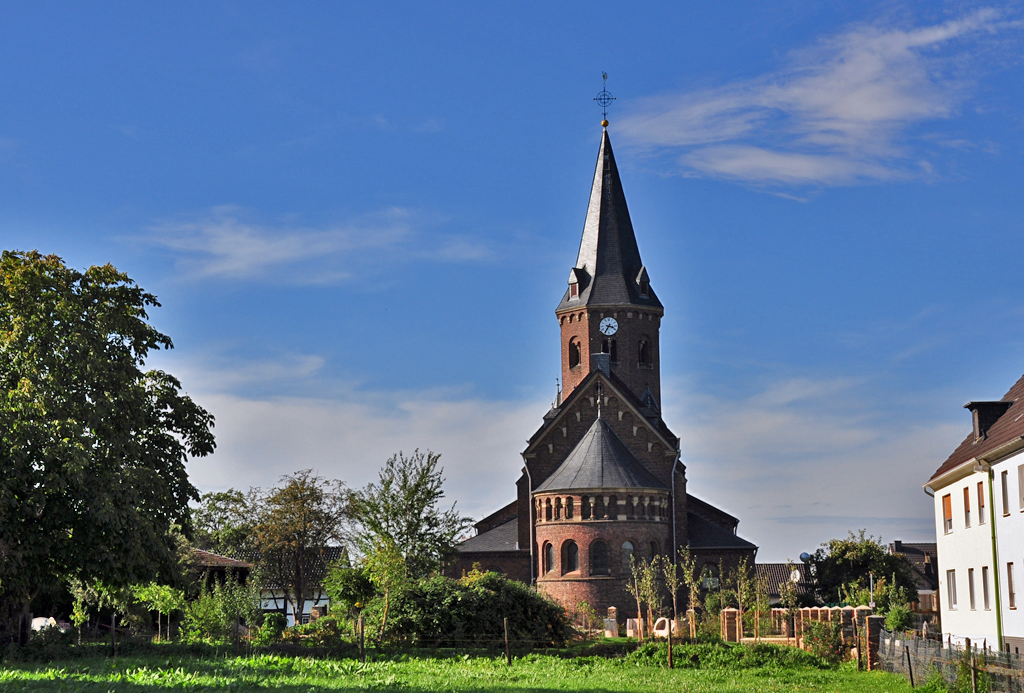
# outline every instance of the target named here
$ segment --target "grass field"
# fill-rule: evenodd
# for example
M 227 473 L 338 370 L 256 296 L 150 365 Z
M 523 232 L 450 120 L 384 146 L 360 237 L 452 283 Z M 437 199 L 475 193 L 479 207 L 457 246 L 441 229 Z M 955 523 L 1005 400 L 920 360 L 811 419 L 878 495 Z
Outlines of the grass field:
M 817 691 L 898 693 L 911 690 L 903 678 L 878 672 L 858 672 L 850 664 L 834 669 L 801 666 L 793 667 L 765 666 L 737 669 L 683 668 L 670 670 L 654 662 L 628 658 L 610 659 L 595 657 L 563 658 L 533 654 L 515 660 L 510 668 L 503 659 L 462 656 L 441 659 L 400 657 L 361 664 L 357 661 L 259 655 L 250 658 L 177 656 L 149 656 L 112 659 L 79 659 L 46 663 L 3 663 L 0 667 L 0 690 L 9 693 L 17 691 L 53 691 L 82 692 L 183 690 L 188 691 L 276 691 L 298 693 L 321 690 L 356 691 L 613 691 L 645 693 L 662 691 L 685 692 L 777 692 Z

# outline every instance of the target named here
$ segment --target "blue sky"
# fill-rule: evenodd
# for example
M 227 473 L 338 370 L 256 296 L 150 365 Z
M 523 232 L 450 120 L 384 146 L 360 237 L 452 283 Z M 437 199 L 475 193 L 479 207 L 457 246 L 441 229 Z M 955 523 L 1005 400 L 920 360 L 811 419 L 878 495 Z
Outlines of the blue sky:
M 77 267 L 111 261 L 163 301 L 151 318 L 177 345 L 151 362 L 181 376 L 188 391 L 217 416 L 218 452 L 189 466 L 194 481 L 203 491 L 271 484 L 282 474 L 308 466 L 359 487 L 397 449 L 429 448 L 443 453 L 450 497 L 478 517 L 512 499 L 522 448 L 554 396 L 559 334 L 553 314 L 576 254 L 599 140 L 601 70 L 609 72 L 611 135 L 643 257 L 666 311 L 662 340 L 665 419 L 682 438 L 691 492 L 741 517 L 740 533 L 761 545 L 761 560 L 784 560 L 860 526 L 886 539 L 925 540 L 933 534 L 930 504 L 920 487 L 970 428 L 965 401 L 1000 398 L 1022 371 L 1024 300 L 1016 276 L 1022 244 L 1023 8 L 1012 4 L 859 2 L 367 4 L 362 3 L 6 3 L 0 17 L 0 246 L 57 253 Z

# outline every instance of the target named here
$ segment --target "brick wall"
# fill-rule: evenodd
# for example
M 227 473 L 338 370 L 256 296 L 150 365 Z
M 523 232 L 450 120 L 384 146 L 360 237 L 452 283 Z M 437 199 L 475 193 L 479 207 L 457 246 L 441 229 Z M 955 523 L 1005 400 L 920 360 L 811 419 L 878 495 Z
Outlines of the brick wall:
M 463 574 L 472 570 L 475 564 L 479 564 L 480 569 L 484 571 L 492 571 L 505 575 L 509 578 L 530 584 L 530 551 L 519 551 L 465 552 L 459 554 L 453 563 L 447 566 L 444 571 L 445 576 L 455 579 L 461 578 Z

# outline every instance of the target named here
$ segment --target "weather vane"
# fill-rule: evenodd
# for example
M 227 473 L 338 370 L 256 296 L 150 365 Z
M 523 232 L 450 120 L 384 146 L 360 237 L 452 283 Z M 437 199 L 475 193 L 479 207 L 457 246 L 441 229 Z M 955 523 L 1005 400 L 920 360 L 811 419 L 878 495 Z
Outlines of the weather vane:
M 606 72 L 602 72 L 603 82 L 602 90 L 594 99 L 602 108 L 602 126 L 606 128 L 608 124 L 607 117 L 607 107 L 616 99 L 606 88 L 606 83 L 608 76 Z

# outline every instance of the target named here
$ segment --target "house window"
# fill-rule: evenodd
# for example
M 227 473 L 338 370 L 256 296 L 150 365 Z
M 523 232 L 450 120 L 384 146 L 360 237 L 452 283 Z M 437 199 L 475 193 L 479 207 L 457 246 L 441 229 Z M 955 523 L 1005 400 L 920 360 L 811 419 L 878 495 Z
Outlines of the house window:
M 974 569 L 969 567 L 968 572 L 968 581 L 969 595 L 970 609 L 975 611 L 976 607 L 974 584 Z
M 1009 609 L 1016 609 L 1015 600 L 1015 591 L 1013 569 L 1013 562 L 1007 562 L 1007 588 Z
M 575 368 L 579 366 L 581 361 L 581 347 L 579 339 L 577 337 L 573 337 L 569 343 L 568 351 L 569 367 L 571 368 Z
M 977 485 L 978 509 L 978 521 L 979 525 L 985 524 L 986 519 L 985 516 L 985 503 L 984 482 L 978 482 Z
M 951 498 L 951 494 L 946 494 L 942 499 L 944 531 L 947 534 L 952 532 L 952 519 Z
M 563 544 L 563 573 L 577 571 L 579 568 L 578 546 L 574 541 L 570 540 Z
M 948 610 L 956 610 L 957 606 L 956 583 L 955 570 L 946 570 L 947 580 L 947 590 Z
M 985 565 L 982 569 L 982 579 L 983 605 L 985 610 L 990 610 L 989 586 L 988 573 L 989 569 Z
M 591 574 L 609 574 L 608 548 L 606 543 L 600 540 L 592 544 L 590 551 Z
M 1001 474 L 1001 490 L 1003 509 L 1003 515 L 1006 516 L 1010 514 L 1009 508 L 1008 479 L 1008 472 L 1004 470 Z
M 633 557 L 635 547 L 631 542 L 627 541 L 622 544 L 621 551 L 623 572 L 625 572 L 631 568 L 631 560 Z
M 543 568 L 545 574 L 550 573 L 554 568 L 554 548 L 552 544 L 546 543 L 544 547 L 544 552 L 543 559 L 544 563 Z
M 970 511 L 970 491 L 969 487 L 964 487 L 964 516 L 965 528 L 969 528 L 971 526 Z
M 1018 466 L 1018 486 L 1019 506 L 1020 510 L 1024 511 L 1024 465 Z

